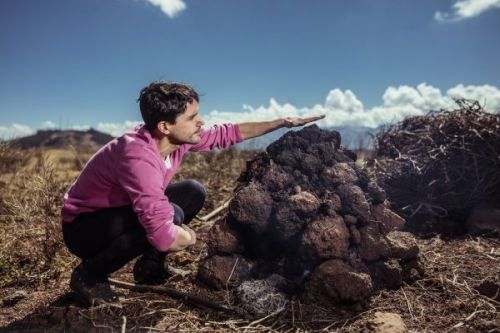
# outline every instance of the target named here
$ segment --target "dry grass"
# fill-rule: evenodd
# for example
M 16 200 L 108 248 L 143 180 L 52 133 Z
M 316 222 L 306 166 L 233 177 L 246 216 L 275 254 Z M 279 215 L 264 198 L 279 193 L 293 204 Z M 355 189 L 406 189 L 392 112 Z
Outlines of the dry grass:
M 367 308 L 346 307 L 338 308 L 323 308 L 316 305 L 305 305 L 298 299 L 293 299 L 284 311 L 262 318 L 250 319 L 192 306 L 158 294 L 141 293 L 118 289 L 125 299 L 123 309 L 99 308 L 83 308 L 72 297 L 67 288 L 69 274 L 76 261 L 63 247 L 59 227 L 59 212 L 62 195 L 77 174 L 81 165 L 88 157 L 69 151 L 37 151 L 28 166 L 0 175 L 10 178 L 14 171 L 17 175 L 2 196 L 6 206 L 0 221 L 0 299 L 20 289 L 27 290 L 31 296 L 12 306 L 0 308 L 0 330 L 31 332 L 47 331 L 96 332 L 319 332 L 367 332 L 366 323 L 376 311 L 387 311 L 401 314 L 410 332 L 498 332 L 500 303 L 479 293 L 475 288 L 484 281 L 500 284 L 500 241 L 496 238 L 465 238 L 445 241 L 439 238 L 418 239 L 426 269 L 426 277 L 412 285 L 405 285 L 398 290 L 381 292 L 371 299 Z M 216 154 L 189 154 L 175 179 L 195 178 L 206 184 L 209 194 L 203 214 L 217 207 L 230 198 L 238 176 L 255 152 L 242 152 L 231 150 Z M 205 239 L 211 223 L 197 222 L 194 226 L 199 236 L 198 244 L 186 251 L 169 255 L 169 263 L 176 267 L 196 272 L 198 261 L 206 252 Z M 224 305 L 233 305 L 230 291 L 214 292 L 198 282 L 194 273 L 185 277 L 175 276 L 168 281 L 169 286 L 207 298 Z M 115 274 L 114 278 L 127 281 L 132 281 L 131 269 L 129 265 Z
M 31 167 L 20 168 L 16 170 L 14 179 L 2 195 L 2 199 L 4 214 L 1 219 L 0 237 L 2 241 L 0 248 L 0 285 L 36 283 L 57 277 L 63 269 L 67 269 L 61 257 L 68 255 L 63 246 L 60 228 L 60 210 L 62 197 L 69 183 L 58 180 L 53 164 L 41 154 L 37 154 L 35 164 Z

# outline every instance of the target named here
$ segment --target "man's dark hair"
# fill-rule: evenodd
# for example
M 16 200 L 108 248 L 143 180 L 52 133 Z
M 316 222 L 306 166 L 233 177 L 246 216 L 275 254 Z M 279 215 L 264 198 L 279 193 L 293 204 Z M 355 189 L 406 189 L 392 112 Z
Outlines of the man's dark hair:
M 161 120 L 169 123 L 174 124 L 178 115 L 186 111 L 187 104 L 195 101 L 199 102 L 199 95 L 193 88 L 188 85 L 172 82 L 154 82 L 142 89 L 139 96 L 138 101 L 140 105 L 141 114 L 146 126 L 151 132 Z

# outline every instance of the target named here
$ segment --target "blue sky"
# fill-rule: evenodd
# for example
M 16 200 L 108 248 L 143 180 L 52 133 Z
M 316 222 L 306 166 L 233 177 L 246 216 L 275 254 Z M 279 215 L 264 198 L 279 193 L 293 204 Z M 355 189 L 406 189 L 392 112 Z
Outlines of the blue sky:
M 2 0 L 0 7 L 0 138 L 28 134 L 39 128 L 86 128 L 90 126 L 116 135 L 141 120 L 136 100 L 139 90 L 153 80 L 171 80 L 190 83 L 203 95 L 199 109 L 208 122 L 263 120 L 286 116 L 304 116 L 320 113 L 328 114 L 321 126 L 357 125 L 373 127 L 408 116 L 451 105 L 451 97 L 477 98 L 491 111 L 500 111 L 500 0 L 354 0 L 350 1 L 248 0 Z

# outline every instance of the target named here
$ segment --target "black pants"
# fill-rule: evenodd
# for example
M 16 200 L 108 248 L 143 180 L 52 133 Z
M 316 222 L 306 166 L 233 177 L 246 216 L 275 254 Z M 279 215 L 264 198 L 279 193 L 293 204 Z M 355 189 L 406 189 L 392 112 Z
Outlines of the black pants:
M 137 214 L 133 210 L 131 205 L 119 207 L 113 207 L 79 215 L 71 222 L 62 224 L 64 241 L 70 252 L 82 259 L 89 270 L 98 275 L 106 276 L 122 267 L 134 258 L 142 254 L 162 256 L 147 240 L 144 229 L 138 220 Z M 202 208 L 206 197 L 206 190 L 201 184 L 193 180 L 185 180 L 168 186 L 165 192 L 175 210 L 174 221 L 176 225 L 190 222 Z

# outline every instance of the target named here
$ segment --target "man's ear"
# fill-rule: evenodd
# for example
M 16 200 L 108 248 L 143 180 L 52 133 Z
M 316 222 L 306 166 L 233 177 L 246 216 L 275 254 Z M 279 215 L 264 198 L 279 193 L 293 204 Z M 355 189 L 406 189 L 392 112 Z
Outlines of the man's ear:
M 164 121 L 159 121 L 157 125 L 157 130 L 163 134 L 166 135 L 170 134 L 170 124 L 168 122 Z

